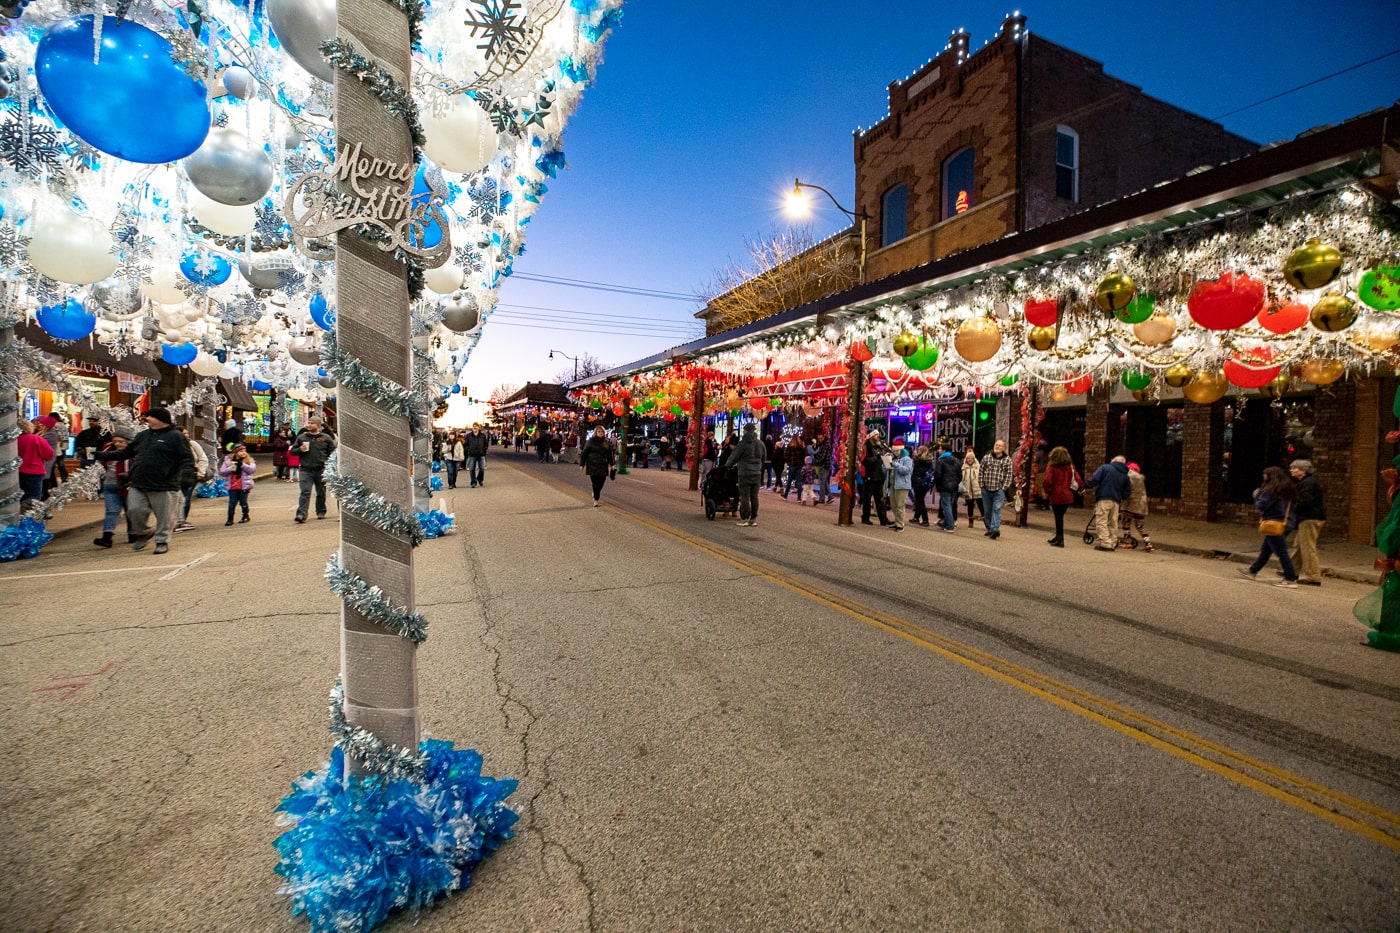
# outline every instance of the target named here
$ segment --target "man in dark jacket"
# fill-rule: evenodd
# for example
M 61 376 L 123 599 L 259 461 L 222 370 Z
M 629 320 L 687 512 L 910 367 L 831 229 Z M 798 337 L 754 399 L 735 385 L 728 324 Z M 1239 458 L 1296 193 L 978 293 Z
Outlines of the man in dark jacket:
M 1310 461 L 1300 459 L 1290 463 L 1290 472 L 1297 484 L 1297 497 L 1296 501 L 1297 525 L 1292 561 L 1299 574 L 1298 583 L 1306 585 L 1321 586 L 1321 571 L 1318 550 L 1318 539 L 1326 520 L 1325 489 L 1316 479 Z
M 739 493 L 740 526 L 755 526 L 758 509 L 758 489 L 763 476 L 767 455 L 767 449 L 762 439 L 758 437 L 756 423 L 750 422 L 744 425 L 741 439 L 722 461 L 721 466 L 732 466 L 736 468 Z
M 934 488 L 939 496 L 940 527 L 946 532 L 955 532 L 957 520 L 957 506 L 959 499 L 959 488 L 962 482 L 962 463 L 950 450 L 943 450 L 934 464 Z
M 483 431 L 481 424 L 474 424 L 464 439 L 464 453 L 472 487 L 484 485 L 484 461 L 489 445 L 488 435 Z
M 336 446 L 334 439 L 324 432 L 318 419 L 311 417 L 296 438 L 292 448 L 300 456 L 299 498 L 295 518 L 296 523 L 301 524 L 307 520 L 311 492 L 314 487 L 316 495 L 315 506 L 317 519 L 325 519 L 327 511 L 324 470 Z
M 884 442 L 878 430 L 872 429 L 867 436 L 862 460 L 863 480 L 861 490 L 862 524 L 871 524 L 871 510 L 872 502 L 876 507 L 880 525 L 885 526 L 890 523 L 885 505 L 885 470 L 884 457 L 888 454 L 890 449 Z
M 96 459 L 102 461 L 129 460 L 127 510 L 133 549 L 141 550 L 153 536 L 148 530 L 148 519 L 153 513 L 156 520 L 154 554 L 167 554 L 169 537 L 176 518 L 180 513 L 182 479 L 188 470 L 193 470 L 194 459 L 189 443 L 180 430 L 173 427 L 169 409 L 155 407 L 145 414 L 147 430 L 140 432 L 126 448 L 99 451 Z
M 816 504 L 825 504 L 832 500 L 830 489 L 833 458 L 833 449 L 831 441 L 827 435 L 824 428 L 818 428 L 812 444 L 814 466 L 816 473 L 816 493 L 815 500 Z
M 1095 548 L 1099 550 L 1115 550 L 1118 542 L 1121 503 L 1131 495 L 1131 482 L 1125 456 L 1120 455 L 1098 468 L 1085 484 L 1087 488 L 1096 490 L 1095 506 L 1096 536 Z
M 606 436 L 603 426 L 598 425 L 579 453 L 582 467 L 592 482 L 593 506 L 598 508 L 602 489 L 615 463 L 615 455 L 613 446 Z

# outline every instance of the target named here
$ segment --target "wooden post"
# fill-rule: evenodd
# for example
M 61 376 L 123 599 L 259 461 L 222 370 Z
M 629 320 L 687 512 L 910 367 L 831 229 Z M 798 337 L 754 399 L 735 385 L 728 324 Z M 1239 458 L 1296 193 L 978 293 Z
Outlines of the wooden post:
M 841 494 L 838 516 L 838 525 L 852 525 L 855 498 L 854 493 L 863 436 L 863 388 L 865 373 L 864 363 L 858 360 L 851 360 L 847 398 L 847 428 L 844 443 L 846 453 L 844 474 L 841 478 Z
M 690 430 L 691 440 L 689 447 L 691 461 L 690 465 L 689 490 L 696 491 L 699 487 L 699 479 L 700 459 L 703 454 L 704 442 L 704 387 L 702 378 L 698 377 L 694 381 Z
M 336 332 L 340 349 L 380 376 L 405 387 L 412 384 L 409 303 L 405 268 L 395 258 L 348 230 L 337 235 L 336 278 L 338 301 Z M 415 645 L 342 604 L 341 649 L 346 719 L 385 742 L 416 751 L 419 741 Z M 342 474 L 357 477 L 367 488 L 407 512 L 413 509 L 410 424 L 405 418 L 392 417 L 342 385 L 338 392 L 339 461 Z M 353 76 L 337 71 L 334 84 L 334 117 L 338 154 L 360 145 L 362 158 L 411 165 L 415 156 L 405 122 L 385 112 L 384 104 Z M 414 566 L 412 542 L 341 511 L 341 566 L 379 587 L 391 601 L 411 609 L 414 604 Z M 401 10 L 383 0 L 337 0 L 338 37 L 355 42 L 402 86 L 410 83 L 409 23 Z M 392 189 L 391 198 L 409 198 L 410 184 L 375 177 L 363 183 L 377 190 Z

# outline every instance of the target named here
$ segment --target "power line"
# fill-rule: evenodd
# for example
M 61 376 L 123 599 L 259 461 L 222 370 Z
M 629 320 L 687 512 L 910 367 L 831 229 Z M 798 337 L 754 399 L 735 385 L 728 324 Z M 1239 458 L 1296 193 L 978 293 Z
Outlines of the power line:
M 1362 68 L 1400 53 L 1400 47 L 1366 61 L 1348 67 L 1297 86 L 1228 112 L 1209 118 L 1214 121 L 1237 114 L 1339 76 Z
M 669 318 L 622 314 L 608 312 L 604 313 L 568 308 L 561 308 L 518 304 L 501 302 L 497 304 L 498 308 L 520 309 L 531 311 L 553 312 L 562 314 L 573 315 L 575 320 L 582 318 L 614 318 L 672 326 L 695 326 L 694 322 L 680 322 Z
M 497 326 L 552 330 L 558 332 L 569 332 L 636 337 L 648 337 L 673 340 L 678 339 L 675 335 L 665 334 L 650 334 L 634 333 L 591 328 L 574 328 L 537 324 L 525 324 L 508 321 L 496 321 L 494 314 L 488 325 L 493 323 Z
M 704 299 L 697 295 L 633 287 L 606 283 L 602 283 L 551 276 L 536 275 L 514 271 L 511 278 L 538 283 L 573 287 L 668 300 L 683 301 L 691 303 L 702 302 Z
M 668 331 L 682 333 L 695 333 L 700 329 L 694 326 L 679 325 L 655 324 L 630 320 L 584 319 L 574 316 L 565 316 L 501 310 L 496 313 L 503 314 L 510 318 L 529 319 L 579 325 L 592 325 L 643 330 Z

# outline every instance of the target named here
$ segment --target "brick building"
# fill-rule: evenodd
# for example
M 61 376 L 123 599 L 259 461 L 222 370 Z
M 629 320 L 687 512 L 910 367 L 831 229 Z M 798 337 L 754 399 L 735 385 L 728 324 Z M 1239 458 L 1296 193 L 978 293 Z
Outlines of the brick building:
M 867 280 L 873 281 L 1018 232 L 1027 230 L 1182 175 L 1198 166 L 1219 164 L 1254 152 L 1256 145 L 1203 118 L 1149 96 L 1139 88 L 1104 73 L 1102 64 L 1028 32 L 1024 15 L 1007 17 L 997 35 L 975 54 L 969 54 L 970 35 L 956 31 L 942 52 L 907 78 L 888 85 L 889 115 L 854 137 L 857 211 L 869 217 Z

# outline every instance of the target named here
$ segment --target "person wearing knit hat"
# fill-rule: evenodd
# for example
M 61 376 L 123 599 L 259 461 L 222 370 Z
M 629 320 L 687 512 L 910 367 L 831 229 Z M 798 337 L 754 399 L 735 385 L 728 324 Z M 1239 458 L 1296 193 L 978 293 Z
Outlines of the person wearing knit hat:
M 131 528 L 129 512 L 127 508 L 129 489 L 128 460 L 110 460 L 102 464 L 104 469 L 100 490 L 104 505 L 104 515 L 101 535 L 92 541 L 95 546 L 110 549 L 113 545 L 113 538 L 119 517 L 125 510 L 127 517 L 128 543 L 135 543 L 135 538 Z M 126 449 L 137 434 L 129 425 L 115 425 L 112 431 L 111 439 L 94 458 L 100 461 L 100 453 L 108 451 L 121 451 Z
M 1127 466 L 1130 491 L 1128 496 L 1122 503 L 1120 509 L 1120 526 L 1121 536 L 1118 548 L 1131 549 L 1136 547 L 1132 533 L 1134 528 L 1142 539 L 1146 551 L 1154 551 L 1145 523 L 1148 512 L 1148 502 L 1145 479 L 1137 462 L 1127 462 Z
M 1298 582 L 1304 585 L 1321 586 L 1321 570 L 1318 549 L 1318 539 L 1326 520 L 1325 489 L 1316 479 L 1311 462 L 1305 459 L 1295 459 L 1290 465 L 1290 473 L 1297 484 L 1297 495 L 1296 504 L 1298 521 L 1292 560 L 1298 572 Z
M 153 536 L 156 543 L 154 554 L 168 553 L 168 542 L 174 522 L 180 513 L 180 494 L 184 473 L 194 470 L 194 457 L 189 443 L 180 430 L 173 427 L 169 409 L 157 407 L 146 411 L 147 430 L 141 432 L 124 448 L 99 451 L 96 458 L 100 462 L 128 461 L 129 490 L 126 501 L 132 549 L 142 550 Z M 156 518 L 154 534 L 147 529 L 152 516 Z

